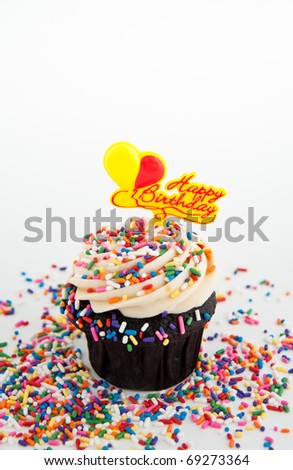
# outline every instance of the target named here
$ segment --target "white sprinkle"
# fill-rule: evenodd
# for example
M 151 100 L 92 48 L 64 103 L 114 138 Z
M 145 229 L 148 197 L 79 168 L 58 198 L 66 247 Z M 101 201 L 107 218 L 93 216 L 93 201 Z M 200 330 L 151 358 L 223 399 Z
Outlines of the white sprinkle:
M 196 320 L 199 321 L 201 320 L 201 317 L 200 312 L 197 308 L 195 311 Z
M 142 333 L 143 332 L 147 330 L 146 329 L 149 327 L 149 323 L 145 323 L 141 328 Z
M 130 281 L 128 280 L 126 280 L 124 284 L 125 287 L 128 287 L 130 285 Z
M 79 310 L 80 306 L 80 301 L 81 300 L 77 299 L 75 301 L 74 307 L 75 305 L 75 310 Z
M 102 332 L 99 332 L 99 336 L 102 337 L 104 337 L 106 333 L 104 331 L 100 331 Z
M 112 286 L 106 286 L 106 291 L 110 291 L 114 290 L 114 287 Z
M 65 299 L 67 296 L 67 292 L 65 288 L 63 288 L 62 291 L 62 299 Z
M 109 280 L 106 282 L 108 286 L 112 286 L 113 288 L 120 289 L 121 285 L 120 287 L 120 284 L 110 280 Z
M 60 371 L 64 373 L 65 371 L 65 369 L 63 365 L 59 362 L 58 361 L 57 365 Z
M 117 330 L 121 333 L 123 333 L 126 327 L 127 323 L 124 321 L 123 321 L 120 326 L 119 330 Z
M 188 287 L 188 283 L 186 282 L 184 282 L 180 288 L 181 291 L 183 291 Z
M 87 308 L 85 308 L 78 314 L 82 317 L 87 313 Z
M 125 344 L 129 343 L 128 342 L 128 336 L 126 335 L 124 335 L 122 339 L 122 343 Z
M 176 252 L 180 254 L 184 253 L 183 252 L 183 251 L 180 247 L 176 245 L 175 248 Z
M 105 276 L 105 280 L 109 280 L 112 279 L 113 275 L 112 273 L 107 273 Z

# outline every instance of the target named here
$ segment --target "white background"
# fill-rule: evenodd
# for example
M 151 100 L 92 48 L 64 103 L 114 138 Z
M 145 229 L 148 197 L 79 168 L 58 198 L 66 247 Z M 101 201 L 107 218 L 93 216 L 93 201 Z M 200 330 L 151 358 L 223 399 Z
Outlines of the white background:
M 254 206 L 256 220 L 264 214 L 270 217 L 261 228 L 271 241 L 265 243 L 257 237 L 254 242 L 247 242 L 247 223 L 240 228 L 246 240 L 240 243 L 231 243 L 224 239 L 214 246 L 222 271 L 229 274 L 236 265 L 249 267 L 255 278 L 268 278 L 286 290 L 292 288 L 292 264 L 293 260 L 292 185 L 293 74 L 292 55 L 293 31 L 292 27 L 293 5 L 291 1 L 198 1 L 194 0 L 102 1 L 30 1 L 0 0 L 0 152 L 1 156 L 0 221 L 1 270 L 0 299 L 9 298 L 18 286 L 20 271 L 26 271 L 33 276 L 44 275 L 50 264 L 69 265 L 80 247 L 68 238 L 61 244 L 58 224 L 53 231 L 53 242 L 28 243 L 23 241 L 25 235 L 24 220 L 32 216 L 44 217 L 41 227 L 45 232 L 45 208 L 50 207 L 56 216 L 77 218 L 77 235 L 82 235 L 83 217 L 92 215 L 101 206 L 106 216 L 110 208 L 109 196 L 116 187 L 103 168 L 103 155 L 108 146 L 119 140 L 130 141 L 141 150 L 151 150 L 165 157 L 168 167 L 167 180 L 196 170 L 198 181 L 224 187 L 229 194 L 219 202 L 220 210 L 216 223 L 206 231 L 211 234 L 231 216 L 247 217 L 247 207 Z M 121 209 L 119 215 L 127 217 L 129 213 Z

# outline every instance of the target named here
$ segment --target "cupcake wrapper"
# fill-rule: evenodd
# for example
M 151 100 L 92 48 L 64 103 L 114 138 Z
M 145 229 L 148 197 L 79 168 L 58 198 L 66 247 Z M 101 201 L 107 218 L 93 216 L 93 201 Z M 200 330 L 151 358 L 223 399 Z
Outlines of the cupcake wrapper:
M 162 342 L 145 343 L 141 341 L 137 345 L 133 345 L 131 351 L 127 351 L 127 347 L 120 338 L 116 341 L 104 339 L 94 340 L 89 328 L 83 329 L 87 339 L 90 362 L 96 373 L 103 379 L 120 388 L 149 391 L 160 390 L 172 387 L 187 378 L 195 368 L 201 344 L 204 326 L 208 317 L 214 314 L 216 303 L 215 292 L 210 297 L 199 309 L 201 316 L 201 321 L 193 321 L 192 326 L 187 328 L 184 334 L 181 334 L 178 328 L 175 332 L 168 329 L 167 322 L 177 323 L 178 315 L 169 315 L 162 320 L 162 315 L 148 319 L 150 330 L 154 333 L 158 328 L 158 324 L 164 325 L 164 330 L 170 332 L 169 336 L 170 340 L 168 345 L 164 346 Z M 144 320 L 142 319 L 131 319 L 131 327 L 135 325 L 138 332 Z M 184 320 L 194 315 L 195 308 L 181 314 Z M 116 314 L 127 320 L 117 309 Z
M 190 375 L 195 367 L 201 343 L 203 331 L 203 324 L 187 337 L 184 335 L 179 336 L 166 346 L 158 344 L 148 347 L 136 347 L 129 353 L 121 342 L 116 343 L 103 341 L 95 342 L 91 334 L 86 334 L 89 352 L 89 358 L 92 366 L 99 376 L 115 386 L 135 390 L 161 390 L 172 386 L 180 382 Z

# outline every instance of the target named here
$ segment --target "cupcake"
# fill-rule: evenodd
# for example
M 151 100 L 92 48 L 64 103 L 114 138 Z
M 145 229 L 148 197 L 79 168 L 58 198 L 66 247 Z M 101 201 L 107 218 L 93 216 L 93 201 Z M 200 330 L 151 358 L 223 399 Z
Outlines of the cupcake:
M 92 367 L 99 376 L 117 387 L 135 390 L 161 390 L 174 386 L 189 376 L 195 368 L 205 325 L 215 312 L 216 298 L 214 290 L 216 281 L 216 270 L 211 249 L 193 233 L 186 232 L 182 226 L 174 221 L 148 228 L 145 220 L 132 220 L 128 227 L 106 228 L 85 237 L 82 252 L 74 263 L 72 273 L 64 290 L 61 311 L 67 314 L 68 319 L 85 334 L 88 345 L 89 357 Z

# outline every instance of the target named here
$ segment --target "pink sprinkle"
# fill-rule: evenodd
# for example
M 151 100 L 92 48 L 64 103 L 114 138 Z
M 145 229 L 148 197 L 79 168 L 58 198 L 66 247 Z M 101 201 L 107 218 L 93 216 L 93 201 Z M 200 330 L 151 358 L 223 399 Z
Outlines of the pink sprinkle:
M 91 327 L 91 331 L 93 338 L 95 342 L 98 342 L 99 340 L 97 333 L 94 327 Z
M 246 402 L 242 401 L 241 404 L 244 408 L 246 408 L 250 405 Z
M 221 423 L 214 421 L 210 421 L 210 426 L 214 428 L 220 428 L 222 427 Z
M 96 290 L 97 293 L 101 292 L 105 292 L 106 291 L 106 287 L 100 287 L 96 288 Z
M 181 334 L 184 334 L 185 332 L 185 328 L 183 318 L 180 314 L 180 316 L 178 318 L 179 329 Z
M 18 321 L 15 325 L 16 328 L 23 326 L 26 326 L 30 323 L 27 321 L 19 320 L 21 321 Z
M 138 249 L 147 245 L 147 242 L 142 242 L 135 244 L 133 247 L 133 249 Z
M 274 439 L 272 437 L 268 436 L 267 436 L 263 439 L 267 442 L 273 443 L 274 441 Z
M 194 423 L 197 422 L 197 418 L 198 419 L 196 415 L 193 413 L 191 414 L 191 418 Z
M 203 422 L 201 426 L 202 430 L 203 429 L 207 428 L 210 424 L 210 421 L 207 420 Z
M 49 440 L 48 444 L 54 446 L 58 446 L 60 445 L 60 441 L 56 439 L 54 440 Z
M 248 423 L 247 422 L 246 420 L 241 420 L 243 421 L 239 421 L 238 424 L 240 426 L 244 426 Z
M 159 340 L 162 341 L 163 341 L 164 338 L 163 337 L 159 331 L 157 330 L 155 333 Z

